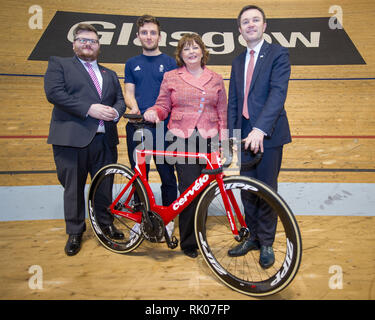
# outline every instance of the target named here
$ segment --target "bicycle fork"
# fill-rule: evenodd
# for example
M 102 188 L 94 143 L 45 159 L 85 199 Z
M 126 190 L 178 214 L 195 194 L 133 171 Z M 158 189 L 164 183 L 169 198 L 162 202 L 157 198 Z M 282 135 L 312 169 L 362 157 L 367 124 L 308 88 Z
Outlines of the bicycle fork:
M 249 235 L 249 230 L 246 225 L 246 223 L 242 215 L 239 207 L 232 190 L 226 188 L 223 179 L 222 174 L 217 180 L 224 205 L 231 230 L 233 234 L 236 241 L 240 242 Z M 241 227 L 239 231 L 237 228 L 232 210 L 233 208 L 239 223 Z

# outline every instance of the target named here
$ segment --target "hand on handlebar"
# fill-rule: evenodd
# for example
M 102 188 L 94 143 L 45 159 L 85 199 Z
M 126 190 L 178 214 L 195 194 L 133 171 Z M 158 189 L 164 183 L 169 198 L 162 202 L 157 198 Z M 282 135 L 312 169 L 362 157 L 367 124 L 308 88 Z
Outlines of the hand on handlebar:
M 152 110 L 147 110 L 143 115 L 144 119 L 149 122 L 154 123 L 159 123 L 160 121 L 159 117 L 158 116 L 156 111 Z
M 247 149 L 248 149 L 250 145 L 250 150 L 254 152 L 255 154 L 259 151 L 263 153 L 264 151 L 263 142 L 264 138 L 264 134 L 262 131 L 255 129 L 254 128 L 244 140 L 245 144 L 244 148 Z
M 133 106 L 130 111 L 129 114 L 134 115 L 141 115 L 141 113 L 138 107 Z M 129 122 L 134 123 L 138 121 L 139 120 L 133 119 L 129 119 Z
M 258 162 L 260 162 L 263 156 L 263 151 L 259 150 L 253 151 L 248 145 L 246 149 L 246 139 L 241 140 L 237 140 L 237 139 L 233 137 L 228 140 L 221 142 L 221 147 L 223 147 L 224 154 L 223 156 L 226 160 L 222 167 L 227 168 L 231 164 L 233 157 L 233 150 L 240 152 L 244 151 L 253 154 L 253 159 L 248 162 L 238 163 L 243 171 L 249 170 L 255 166 Z M 262 147 L 263 150 L 263 144 Z

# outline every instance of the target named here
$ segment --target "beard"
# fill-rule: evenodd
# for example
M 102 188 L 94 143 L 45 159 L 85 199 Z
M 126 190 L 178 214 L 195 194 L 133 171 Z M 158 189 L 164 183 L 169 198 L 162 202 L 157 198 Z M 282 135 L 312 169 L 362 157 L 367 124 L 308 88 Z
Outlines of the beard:
M 96 61 L 99 54 L 99 49 L 95 50 L 94 49 L 88 50 L 84 50 L 88 48 L 85 47 L 83 48 L 76 48 L 74 51 L 77 56 L 82 60 L 85 61 Z
M 154 50 L 158 49 L 158 42 L 150 46 L 149 47 L 146 43 L 142 42 L 141 41 L 142 48 L 143 50 L 151 52 L 152 51 L 156 51 Z
M 150 51 L 148 52 L 155 51 L 158 47 L 158 45 L 156 45 L 152 47 L 141 47 L 146 51 Z

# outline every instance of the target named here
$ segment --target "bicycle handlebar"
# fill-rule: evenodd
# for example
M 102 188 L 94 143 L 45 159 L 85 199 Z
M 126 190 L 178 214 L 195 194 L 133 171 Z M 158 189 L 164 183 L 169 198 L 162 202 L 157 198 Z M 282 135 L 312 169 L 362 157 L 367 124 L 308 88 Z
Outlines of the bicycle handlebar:
M 136 122 L 132 122 L 132 123 L 141 127 L 146 125 L 151 126 L 155 126 L 155 123 L 149 122 L 144 119 L 143 115 L 139 114 L 124 114 L 123 117 L 128 119 L 131 120 L 136 120 Z
M 245 145 L 244 141 L 237 142 L 233 137 L 228 140 L 229 145 L 228 148 L 224 148 L 224 151 L 228 150 L 229 152 L 223 165 L 223 168 L 226 168 L 230 166 L 233 160 L 233 146 L 236 144 L 241 146 L 241 151 L 250 153 L 254 153 L 249 149 L 245 149 L 244 146 Z M 241 163 L 241 170 L 246 171 L 250 170 L 253 167 L 260 162 L 263 156 L 263 152 L 258 151 L 255 155 L 251 161 L 245 163 Z M 124 114 L 123 117 L 129 119 L 137 121 L 133 124 L 142 126 L 147 125 L 156 125 L 153 123 L 149 122 L 144 119 L 143 115 L 139 114 Z M 215 174 L 220 173 L 221 168 L 212 170 L 208 169 L 203 169 L 202 172 L 203 173 Z M 224 142 L 220 145 L 223 146 Z
M 252 153 L 254 156 L 252 160 L 248 162 L 242 163 L 241 164 L 241 170 L 247 171 L 261 161 L 261 160 L 263 156 L 263 152 L 259 151 L 255 154 L 249 149 L 245 149 L 245 142 L 241 140 L 240 142 L 236 142 L 234 138 L 231 138 L 227 141 L 229 141 L 229 148 L 226 150 L 229 150 L 229 154 L 224 164 L 223 165 L 224 169 L 230 166 L 233 160 L 233 147 L 236 143 L 241 149 L 241 151 L 248 153 Z
M 143 115 L 139 114 L 124 114 L 123 117 L 125 118 L 137 120 L 144 120 L 144 119 Z

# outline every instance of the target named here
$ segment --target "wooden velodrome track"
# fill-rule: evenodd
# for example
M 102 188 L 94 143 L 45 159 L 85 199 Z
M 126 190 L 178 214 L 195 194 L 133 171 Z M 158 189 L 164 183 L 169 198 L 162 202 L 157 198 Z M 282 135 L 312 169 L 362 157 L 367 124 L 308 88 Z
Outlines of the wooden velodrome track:
M 375 95 L 375 42 L 374 27 L 375 5 L 373 0 L 339 0 L 332 2 L 327 0 L 283 1 L 264 0 L 253 2 L 264 8 L 268 18 L 329 17 L 329 7 L 334 4 L 342 6 L 344 28 L 366 62 L 364 65 L 314 66 L 293 66 L 288 96 L 286 104 L 294 142 L 286 147 L 280 182 L 302 182 L 375 183 Z M 77 256 L 67 257 L 63 250 L 66 239 L 64 222 L 60 220 L 43 220 L 39 221 L 0 221 L 0 299 L 253 299 L 227 289 L 214 278 L 201 256 L 194 260 L 186 258 L 178 249 L 171 252 L 165 245 L 152 245 L 146 242 L 129 256 L 117 255 L 106 250 L 97 242 L 88 226 L 81 252 Z M 33 30 L 28 27 L 29 14 L 28 9 L 34 2 L 2 0 L 0 15 L 1 35 L 0 58 L 0 98 L 1 106 L 0 129 L 0 186 L 58 185 L 51 147 L 46 144 L 51 110 L 51 106 L 46 100 L 43 89 L 43 76 L 48 62 L 26 60 L 57 10 L 78 12 L 129 15 L 137 16 L 147 13 L 160 17 L 235 18 L 247 1 L 207 0 L 178 1 L 172 0 L 149 0 L 146 5 L 134 0 L 110 1 L 56 1 L 40 0 L 36 2 L 43 8 L 43 30 Z M 301 268 L 293 283 L 285 290 L 270 299 L 375 299 L 375 218 L 371 216 L 328 216 L 297 216 L 303 238 L 304 253 Z M 29 268 L 34 265 L 41 265 L 43 272 L 43 289 L 34 290 L 29 287 Z M 343 273 L 343 288 L 330 289 L 329 282 L 333 274 L 329 272 L 331 266 L 339 266 Z M 125 138 L 125 120 L 119 123 L 121 142 L 119 147 L 120 163 L 128 164 Z M 227 88 L 231 66 L 210 66 L 224 77 Z M 105 64 L 123 78 L 124 64 Z M 21 200 L 15 205 L 27 208 L 27 204 Z M 157 181 L 157 176 L 153 173 L 150 180 Z

